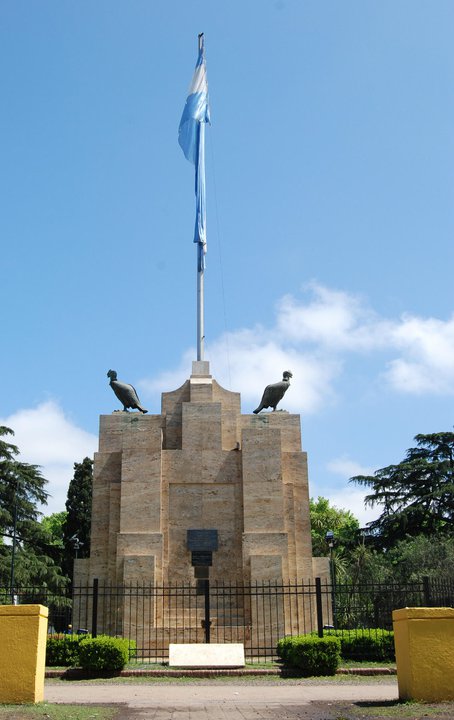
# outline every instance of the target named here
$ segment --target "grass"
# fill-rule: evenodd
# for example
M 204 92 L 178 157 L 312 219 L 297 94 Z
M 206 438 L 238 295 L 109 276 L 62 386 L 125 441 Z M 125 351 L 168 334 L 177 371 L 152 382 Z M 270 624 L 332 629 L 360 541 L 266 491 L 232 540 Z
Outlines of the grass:
M 348 660 L 341 660 L 340 667 L 349 668 L 368 668 L 381 667 L 395 667 L 397 662 L 393 661 L 370 661 Z
M 112 720 L 117 714 L 118 708 L 106 706 L 94 706 L 70 705 L 43 703 L 38 704 L 16 705 L 5 704 L 0 706 L 0 720 L 39 720 L 43 719 L 48 720 Z
M 362 668 L 385 667 L 395 667 L 395 662 L 383 661 L 355 661 L 353 660 L 347 661 L 341 660 L 340 667 L 348 668 Z M 126 664 L 125 670 L 169 670 L 168 663 L 132 662 Z M 279 673 L 283 666 L 282 662 L 267 661 L 269 662 L 246 662 L 245 669 L 251 670 L 262 669 L 275 670 Z M 64 671 L 69 668 L 62 666 L 53 666 L 48 670 L 59 670 Z
M 453 717 L 454 703 L 445 702 L 435 703 L 428 703 L 412 701 L 405 702 L 395 701 L 383 702 L 360 702 L 353 704 L 343 704 L 336 705 L 336 713 L 336 720 L 355 720 L 358 718 L 370 718 L 370 720 L 386 720 L 396 718 L 409 718 L 412 720 L 422 720 L 428 718 L 451 720 Z
M 76 679 L 54 678 L 46 679 L 46 684 L 77 683 L 93 685 L 97 684 L 124 685 L 150 685 L 154 684 L 159 685 L 186 685 L 214 685 L 235 684 L 246 685 L 321 684 L 346 684 L 354 682 L 356 684 L 366 684 L 370 683 L 381 684 L 390 682 L 390 676 L 337 675 L 305 678 L 297 677 L 283 677 L 279 673 L 263 676 L 237 675 L 220 675 L 200 678 L 192 676 L 119 676 Z

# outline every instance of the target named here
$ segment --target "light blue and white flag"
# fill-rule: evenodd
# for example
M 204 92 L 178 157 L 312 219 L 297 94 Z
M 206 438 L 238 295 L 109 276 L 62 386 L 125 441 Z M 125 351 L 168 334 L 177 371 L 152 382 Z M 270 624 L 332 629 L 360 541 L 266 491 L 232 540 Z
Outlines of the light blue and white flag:
M 179 143 L 187 159 L 195 165 L 196 218 L 195 223 L 194 242 L 198 244 L 198 271 L 204 270 L 204 258 L 206 251 L 206 211 L 205 188 L 205 123 L 210 122 L 208 92 L 203 33 L 199 37 L 199 53 L 193 77 L 179 127 Z

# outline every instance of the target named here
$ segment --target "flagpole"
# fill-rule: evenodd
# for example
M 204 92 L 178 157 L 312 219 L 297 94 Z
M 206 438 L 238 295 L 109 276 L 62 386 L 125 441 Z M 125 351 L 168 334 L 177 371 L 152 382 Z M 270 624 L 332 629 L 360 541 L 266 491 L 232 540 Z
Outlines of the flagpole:
M 197 360 L 201 362 L 204 358 L 204 275 L 203 271 L 198 271 L 197 280 Z
M 178 140 L 186 158 L 195 166 L 195 180 L 196 214 L 194 233 L 194 242 L 197 248 L 197 361 L 204 361 L 204 274 L 206 247 L 206 212 L 205 189 L 205 125 L 210 119 L 204 47 L 204 36 L 201 32 L 198 36 L 198 58 L 194 73 L 179 126 Z
M 204 359 L 204 271 L 204 267 L 203 248 L 197 242 L 197 361 L 203 361 Z M 199 147 L 203 153 L 203 163 L 205 163 L 204 153 L 205 141 L 205 122 L 199 122 Z M 199 33 L 198 38 L 198 49 L 199 53 L 202 51 L 204 39 L 203 33 Z
M 203 249 L 200 244 L 197 244 L 197 360 L 201 362 L 204 358 L 204 276 Z M 204 132 L 204 123 L 201 123 L 201 133 Z

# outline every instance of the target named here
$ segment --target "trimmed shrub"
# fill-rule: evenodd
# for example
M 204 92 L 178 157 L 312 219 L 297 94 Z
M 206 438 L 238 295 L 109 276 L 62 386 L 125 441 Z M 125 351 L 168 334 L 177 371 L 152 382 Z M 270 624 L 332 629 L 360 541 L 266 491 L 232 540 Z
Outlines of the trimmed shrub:
M 334 637 L 325 637 L 321 638 L 311 635 L 302 635 L 289 638 L 285 638 L 278 643 L 278 653 L 285 663 L 298 670 L 302 677 L 334 675 L 339 665 L 340 659 L 340 642 L 338 638 Z
M 382 629 L 371 629 L 369 630 L 337 630 L 329 631 L 329 636 L 339 638 L 341 645 L 341 657 L 345 660 L 395 661 L 394 632 Z
M 87 638 L 87 634 L 81 635 L 52 634 L 47 637 L 46 650 L 46 666 L 50 667 L 55 666 L 77 666 L 79 663 L 79 646 L 81 641 Z
M 125 639 L 111 637 L 102 635 L 95 638 L 86 638 L 80 643 L 79 658 L 80 666 L 86 670 L 102 670 L 115 671 L 122 670 L 129 659 L 131 654 L 135 652 L 136 646 L 135 642 Z
M 278 641 L 277 646 L 277 654 L 279 658 L 281 658 L 284 663 L 289 663 L 289 655 L 290 649 L 295 639 L 295 636 L 286 636 Z

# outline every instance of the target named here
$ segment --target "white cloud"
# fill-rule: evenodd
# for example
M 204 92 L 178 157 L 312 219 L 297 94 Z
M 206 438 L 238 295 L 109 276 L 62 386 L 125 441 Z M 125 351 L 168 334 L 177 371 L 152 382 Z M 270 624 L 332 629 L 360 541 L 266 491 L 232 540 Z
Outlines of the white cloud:
M 250 412 L 259 404 L 264 388 L 267 384 L 282 380 L 282 371 L 289 370 L 293 373 L 290 389 L 279 406 L 288 411 L 310 413 L 319 410 L 322 405 L 332 401 L 334 396 L 333 381 L 341 369 L 341 362 L 335 358 L 318 356 L 314 353 L 309 354 L 288 344 L 281 343 L 274 330 L 270 331 L 259 326 L 251 330 L 242 330 L 222 336 L 216 341 L 207 346 L 206 356 L 210 358 L 210 370 L 217 381 L 224 387 L 241 393 L 243 405 L 243 412 Z M 188 371 L 195 354 L 190 350 L 184 356 L 178 368 L 173 372 L 167 372 L 152 380 L 144 379 L 137 384 L 147 394 L 176 389 L 188 378 Z M 230 377 L 235 378 L 235 386 L 231 387 Z
M 283 297 L 278 306 L 277 325 L 284 337 L 296 343 L 309 343 L 337 352 L 369 350 L 383 346 L 387 334 L 392 326 L 389 322 L 378 317 L 361 298 L 345 292 L 327 288 L 313 282 L 305 286 L 312 294 L 310 301 L 305 304 L 289 295 Z
M 230 376 L 235 378 L 233 390 L 240 391 L 248 413 L 258 403 L 265 385 L 280 379 L 280 373 L 289 368 L 293 373 L 292 386 L 282 404 L 283 408 L 296 412 L 313 413 L 336 400 L 338 381 L 351 356 L 375 354 L 370 384 L 377 380 L 376 363 L 382 363 L 377 376 L 391 389 L 400 393 L 454 393 L 454 317 L 447 321 L 404 315 L 398 318 L 383 318 L 372 310 L 363 299 L 343 291 L 329 289 L 314 282 L 304 288 L 309 297 L 296 298 L 287 294 L 278 304 L 275 316 L 268 326 L 241 329 L 222 336 L 207 344 L 206 357 L 210 359 L 212 373 L 224 387 L 230 388 Z M 190 350 L 185 353 L 179 366 L 174 372 L 167 372 L 151 380 L 143 379 L 140 385 L 145 394 L 161 392 L 163 388 L 173 390 L 185 381 L 195 352 Z
M 364 466 L 346 456 L 342 456 L 332 460 L 327 463 L 327 469 L 333 473 L 341 476 L 347 480 L 354 476 L 361 475 L 371 475 L 374 473 L 374 469 L 369 467 Z
M 454 394 L 454 317 L 445 322 L 434 318 L 420 318 L 412 316 L 403 316 L 400 324 L 396 325 L 393 332 L 393 337 L 396 347 L 402 349 L 404 357 L 394 359 L 390 361 L 386 374 L 388 380 L 394 388 L 400 391 L 417 394 L 430 393 L 441 394 L 445 393 Z
M 20 453 L 18 460 L 41 466 L 42 475 L 49 481 L 46 489 L 50 494 L 48 505 L 42 508 L 44 515 L 64 510 L 68 486 L 73 474 L 74 462 L 81 462 L 85 456 L 92 457 L 97 447 L 97 437 L 76 426 L 71 420 L 66 417 L 62 409 L 52 400 L 39 405 L 35 408 L 20 410 L 6 418 L 0 418 L 0 424 L 11 428 L 15 434 L 11 442 L 18 446 Z
M 350 511 L 358 520 L 361 527 L 365 527 L 367 523 L 378 518 L 380 514 L 380 508 L 365 508 L 364 501 L 365 494 L 363 490 L 347 485 L 343 488 L 339 488 L 339 486 L 333 487 L 326 491 L 322 496 L 329 497 L 330 505 Z
M 340 487 L 338 482 L 335 486 L 330 486 L 322 495 L 329 498 L 330 504 L 340 508 L 350 510 L 354 516 L 358 519 L 361 527 L 363 527 L 369 522 L 377 518 L 380 513 L 380 508 L 365 508 L 364 499 L 366 493 L 363 488 L 356 487 L 348 482 L 351 477 L 358 475 L 372 475 L 375 469 L 363 465 L 345 455 L 328 461 L 326 467 L 329 472 L 342 478 L 344 482 Z

